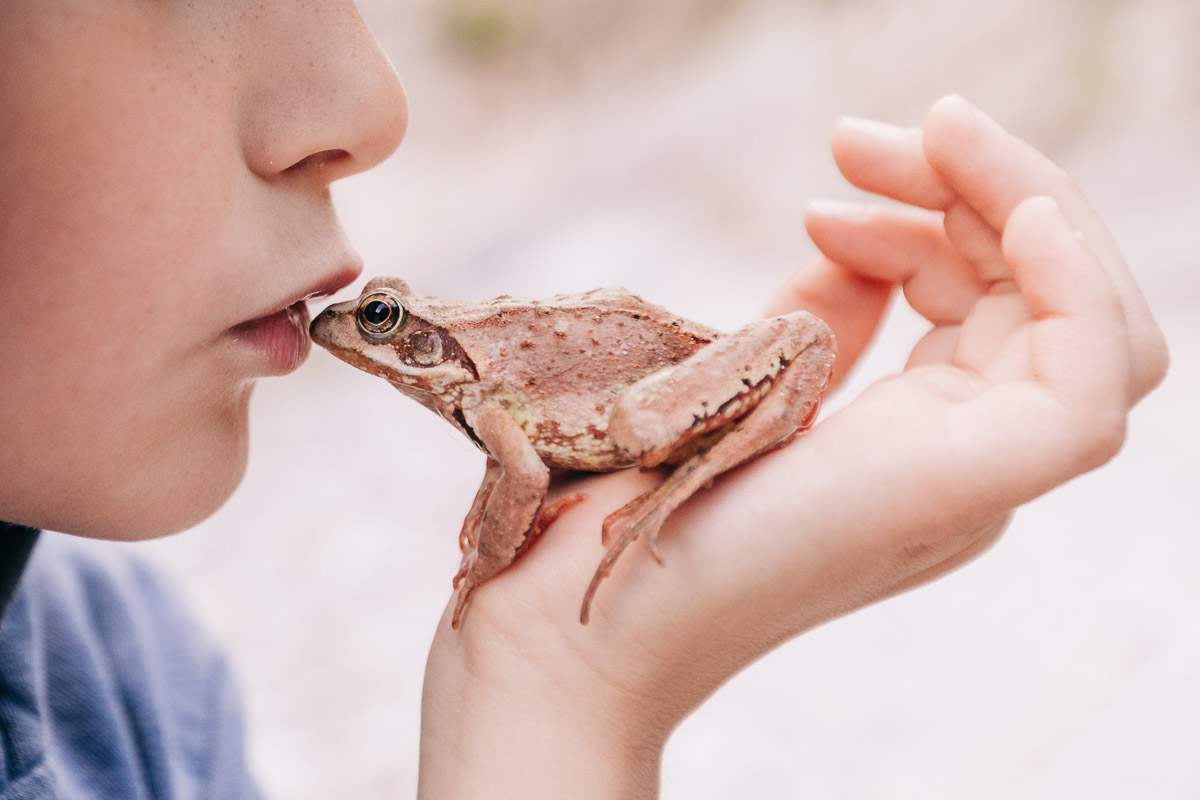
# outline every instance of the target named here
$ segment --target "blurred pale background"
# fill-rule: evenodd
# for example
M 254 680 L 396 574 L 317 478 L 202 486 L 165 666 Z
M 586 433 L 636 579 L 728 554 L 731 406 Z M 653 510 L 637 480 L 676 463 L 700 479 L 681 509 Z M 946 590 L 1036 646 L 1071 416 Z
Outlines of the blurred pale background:
M 421 292 L 473 298 L 623 285 L 698 320 L 729 329 L 755 316 L 771 292 L 814 253 L 800 225 L 804 203 L 813 197 L 852 197 L 828 157 L 827 132 L 842 113 L 915 124 L 939 95 L 959 91 L 1056 159 L 1078 179 L 1115 230 L 1169 336 L 1175 360 L 1167 384 L 1134 413 L 1128 446 L 1114 463 L 1022 509 L 1004 540 L 984 558 L 940 582 L 814 631 L 749 669 L 683 725 L 668 748 L 663 797 L 994 798 L 1195 798 L 1200 790 L 1200 513 L 1196 409 L 1200 383 L 1200 155 L 1200 4 L 1194 0 L 957 2 L 862 0 L 513 0 L 367 0 L 360 4 L 407 83 L 413 115 L 407 142 L 385 167 L 339 186 L 338 203 L 372 274 L 402 274 Z M 294 799 L 410 797 L 415 789 L 420 687 L 426 650 L 459 559 L 454 539 L 483 467 L 481 456 L 447 426 L 385 385 L 317 353 L 296 377 L 263 384 L 256 395 L 252 461 L 244 486 L 223 511 L 194 532 L 139 548 L 179 579 L 207 625 L 231 648 L 248 707 L 253 765 L 270 796 Z M 899 368 L 922 325 L 898 311 L 836 407 L 868 381 Z

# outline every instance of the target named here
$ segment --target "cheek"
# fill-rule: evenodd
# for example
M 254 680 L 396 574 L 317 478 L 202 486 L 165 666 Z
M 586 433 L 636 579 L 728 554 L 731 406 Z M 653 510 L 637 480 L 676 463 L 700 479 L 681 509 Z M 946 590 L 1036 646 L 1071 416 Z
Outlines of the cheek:
M 197 523 L 217 509 L 235 489 L 245 469 L 247 450 L 247 409 L 251 384 L 219 392 L 219 397 L 193 397 L 130 385 L 101 397 L 84 392 L 62 394 L 43 384 L 36 391 L 16 397 L 6 389 L 0 396 L 6 412 L 0 423 L 0 435 L 6 446 L 0 454 L 0 518 L 59 531 L 109 539 L 143 539 L 176 532 Z
M 235 486 L 244 466 L 248 388 L 225 371 L 214 343 L 225 324 L 212 319 L 230 270 L 220 251 L 220 233 L 228 224 L 231 192 L 242 174 L 228 76 L 168 57 L 160 41 L 122 40 L 150 35 L 144 21 L 110 19 L 105 23 L 76 20 L 70 35 L 31 31 L 28 46 L 0 36 L 11 57 L 23 65 L 19 80 L 0 76 L 0 108 L 21 108 L 21 114 L 4 120 L 0 177 L 0 392 L 3 485 L 0 514 L 61 530 L 124 538 L 177 530 L 211 512 Z
M 42 296 L 83 299 L 94 312 L 118 314 L 131 336 L 146 328 L 159 333 L 203 324 L 203 311 L 220 285 L 220 267 L 213 244 L 227 217 L 238 161 L 234 131 L 218 124 L 219 114 L 211 113 L 181 85 L 164 85 L 157 91 L 176 96 L 168 102 L 155 102 L 156 95 L 137 85 L 142 79 L 129 77 L 127 92 L 112 98 L 90 92 L 72 95 L 73 119 L 88 130 L 81 136 L 75 126 L 57 127 L 58 117 L 33 124 L 37 137 L 22 148 L 21 204 L 6 227 L 19 231 L 11 246 L 25 251 L 6 256 L 5 262 L 28 265 L 23 284 L 11 287 L 28 295 L 34 288 Z M 210 125 L 179 123 L 184 119 L 215 119 Z

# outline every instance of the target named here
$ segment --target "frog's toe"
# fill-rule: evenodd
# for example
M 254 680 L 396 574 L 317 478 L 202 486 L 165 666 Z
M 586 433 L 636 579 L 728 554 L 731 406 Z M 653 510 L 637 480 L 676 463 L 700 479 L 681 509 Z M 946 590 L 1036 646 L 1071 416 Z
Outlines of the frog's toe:
M 460 626 L 462 618 L 471 595 L 476 587 L 474 583 L 468 582 L 460 590 L 451 622 L 452 629 L 457 630 Z
M 522 553 L 531 547 L 559 517 L 571 508 L 585 501 L 588 496 L 583 493 L 573 493 L 562 497 L 550 503 L 543 506 L 526 536 L 525 540 L 518 549 L 518 554 Z
M 452 584 L 458 595 L 451 623 L 453 629 L 457 629 L 460 624 L 463 614 L 471 596 L 476 589 L 485 582 L 487 578 L 481 578 L 480 564 L 476 552 L 472 550 L 465 554 L 460 568 L 454 577 Z
M 651 555 L 660 567 L 666 567 L 665 561 L 657 547 L 657 539 L 658 531 L 656 528 L 648 535 L 646 543 L 647 548 Z
M 614 533 L 628 527 L 637 525 L 642 516 L 640 512 L 656 490 L 650 490 L 637 497 L 606 517 L 602 525 L 601 543 L 608 548 L 613 541 L 620 537 Z
M 483 515 L 482 510 L 478 511 L 472 510 L 465 519 L 462 527 L 460 531 L 459 540 L 460 552 L 465 553 L 476 549 L 478 541 L 478 534 L 479 528 L 482 522 Z
M 660 506 L 647 508 L 647 496 L 642 496 L 605 519 L 604 534 L 608 548 L 589 585 L 583 600 L 580 618 L 582 624 L 588 624 L 591 604 L 601 582 L 610 575 L 615 564 L 627 547 L 644 534 L 651 555 L 661 567 L 666 565 L 656 545 L 657 535 L 667 514 Z
M 583 598 L 580 617 L 581 624 L 587 625 L 590 618 L 590 607 L 600 584 L 610 575 L 615 564 L 623 552 L 637 537 L 639 532 L 637 525 L 631 525 L 623 530 L 621 534 L 609 548 L 595 572 Z

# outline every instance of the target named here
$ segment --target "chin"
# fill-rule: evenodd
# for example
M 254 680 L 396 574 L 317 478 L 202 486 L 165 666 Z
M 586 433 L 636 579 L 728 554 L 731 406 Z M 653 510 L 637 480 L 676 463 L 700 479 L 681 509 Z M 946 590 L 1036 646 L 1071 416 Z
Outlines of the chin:
M 178 426 L 131 445 L 131 452 L 141 453 L 141 457 L 129 457 L 91 474 L 105 474 L 106 480 L 92 482 L 66 507 L 67 517 L 43 527 L 92 538 L 126 541 L 139 541 L 164 537 L 188 529 L 214 514 L 237 488 L 245 472 L 248 453 L 248 415 L 245 402 L 234 408 L 181 430 Z M 80 508 L 78 516 L 70 512 Z
M 164 491 L 141 498 L 140 511 L 112 530 L 107 538 L 135 541 L 160 538 L 184 531 L 202 522 L 222 507 L 240 483 L 245 471 L 245 458 L 241 457 L 236 464 L 223 459 L 217 464 L 198 463 L 185 468 L 190 476 L 205 475 L 204 481 L 181 481 L 184 485 L 169 487 Z
M 208 433 L 186 437 L 167 464 L 151 465 L 140 485 L 146 489 L 137 497 L 134 507 L 139 511 L 127 523 L 123 531 L 117 529 L 112 537 L 131 541 L 158 538 L 180 532 L 192 527 L 214 514 L 229 498 L 240 483 L 245 473 L 248 459 L 248 416 L 244 408 L 232 419 L 226 419 L 208 429 Z

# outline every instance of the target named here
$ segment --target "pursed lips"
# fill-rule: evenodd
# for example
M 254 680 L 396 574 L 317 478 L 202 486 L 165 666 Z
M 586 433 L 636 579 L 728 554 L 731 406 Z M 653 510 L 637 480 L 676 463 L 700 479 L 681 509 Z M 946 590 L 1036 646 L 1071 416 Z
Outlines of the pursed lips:
M 247 346 L 262 359 L 262 366 L 253 370 L 260 375 L 282 375 L 292 372 L 302 364 L 310 350 L 308 300 L 328 296 L 352 282 L 361 273 L 361 266 L 356 260 L 332 273 L 319 282 L 293 295 L 285 305 L 277 306 L 267 313 L 235 325 L 230 331 L 237 341 Z

